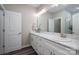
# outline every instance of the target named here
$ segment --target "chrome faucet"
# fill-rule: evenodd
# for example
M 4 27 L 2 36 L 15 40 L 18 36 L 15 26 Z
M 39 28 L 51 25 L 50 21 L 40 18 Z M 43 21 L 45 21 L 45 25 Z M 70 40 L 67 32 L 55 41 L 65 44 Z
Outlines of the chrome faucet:
M 63 33 L 60 33 L 60 36 L 64 38 L 67 36 Z

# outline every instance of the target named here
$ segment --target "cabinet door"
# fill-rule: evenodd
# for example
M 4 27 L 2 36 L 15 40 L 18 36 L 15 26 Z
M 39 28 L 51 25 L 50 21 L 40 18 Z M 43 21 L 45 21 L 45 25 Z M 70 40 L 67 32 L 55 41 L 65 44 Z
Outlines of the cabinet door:
M 54 54 L 57 55 L 67 55 L 63 53 L 66 53 L 64 52 L 66 51 L 62 52 L 61 50 L 55 49 L 54 50 Z
M 34 35 L 31 34 L 31 38 L 30 41 L 33 48 L 35 49 L 35 45 L 36 47 L 35 42 L 36 44 L 35 39 L 36 39 Z
M 38 40 L 37 36 L 34 36 L 36 35 L 31 34 L 31 40 L 30 41 L 33 48 L 38 54 L 40 54 L 38 50 L 38 42 L 37 38 Z
M 34 39 L 32 34 L 30 34 L 30 43 L 32 46 L 33 48 L 33 44 L 34 40 L 33 42 Z
M 44 39 L 40 37 L 39 36 L 38 43 L 38 47 L 37 45 L 38 50 L 41 55 L 50 55 L 51 54 L 50 49 L 51 49 L 45 41 L 44 43 Z
M 3 54 L 3 11 L 0 10 L 0 54 Z
M 51 49 L 50 51 L 51 48 L 47 45 L 49 44 L 43 44 L 43 51 L 44 53 L 42 54 L 46 55 L 50 55 L 51 53 Z
M 47 45 L 43 43 L 44 44 L 38 44 L 38 47 L 37 48 L 39 52 L 39 54 L 44 55 L 50 55 L 51 53 L 48 46 Z

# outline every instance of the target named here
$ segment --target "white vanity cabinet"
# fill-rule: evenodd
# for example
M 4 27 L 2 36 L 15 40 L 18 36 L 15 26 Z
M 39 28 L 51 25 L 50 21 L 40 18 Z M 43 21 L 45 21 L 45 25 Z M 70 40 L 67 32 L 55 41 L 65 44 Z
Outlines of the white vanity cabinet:
M 49 47 L 44 43 L 46 42 L 42 42 L 44 41 L 39 37 L 35 35 L 31 35 L 31 44 L 32 46 L 39 55 L 47 55 L 51 54 Z
M 72 49 L 61 45 L 55 42 L 50 41 L 44 38 L 37 35 L 31 34 L 31 44 L 32 46 L 39 55 L 75 55 L 76 53 L 76 51 Z

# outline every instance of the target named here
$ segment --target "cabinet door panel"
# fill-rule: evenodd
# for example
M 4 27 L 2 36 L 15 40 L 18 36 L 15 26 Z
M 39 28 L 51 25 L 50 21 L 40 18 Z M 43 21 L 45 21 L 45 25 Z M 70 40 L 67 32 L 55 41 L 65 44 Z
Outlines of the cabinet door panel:
M 43 43 L 44 44 L 39 44 L 38 47 L 38 51 L 39 51 L 41 55 L 50 55 L 50 51 L 48 46 L 47 45 Z
M 50 55 L 51 53 L 50 49 L 51 49 L 48 45 L 44 44 L 43 47 L 44 56 L 45 55 Z
M 51 53 L 51 49 L 50 51 L 51 48 L 47 42 L 44 42 L 44 38 L 40 38 L 39 41 L 40 39 L 39 45 L 40 43 L 39 49 L 41 50 L 41 54 L 44 55 L 50 55 Z
M 58 50 L 54 50 L 55 55 L 67 55 L 62 52 Z

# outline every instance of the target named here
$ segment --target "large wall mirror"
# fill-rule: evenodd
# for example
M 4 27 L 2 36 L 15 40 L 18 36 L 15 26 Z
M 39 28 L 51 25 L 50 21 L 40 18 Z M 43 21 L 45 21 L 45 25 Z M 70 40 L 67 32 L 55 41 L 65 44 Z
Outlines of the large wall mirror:
M 71 33 L 78 34 L 79 34 L 79 26 L 78 28 L 79 24 L 79 5 L 77 4 L 68 4 L 64 5 L 66 4 L 62 5 L 64 4 L 60 4 L 57 6 L 53 7 L 49 9 L 44 13 L 37 17 L 38 28 L 39 28 L 41 32 L 51 32 L 62 33 L 73 34 Z

